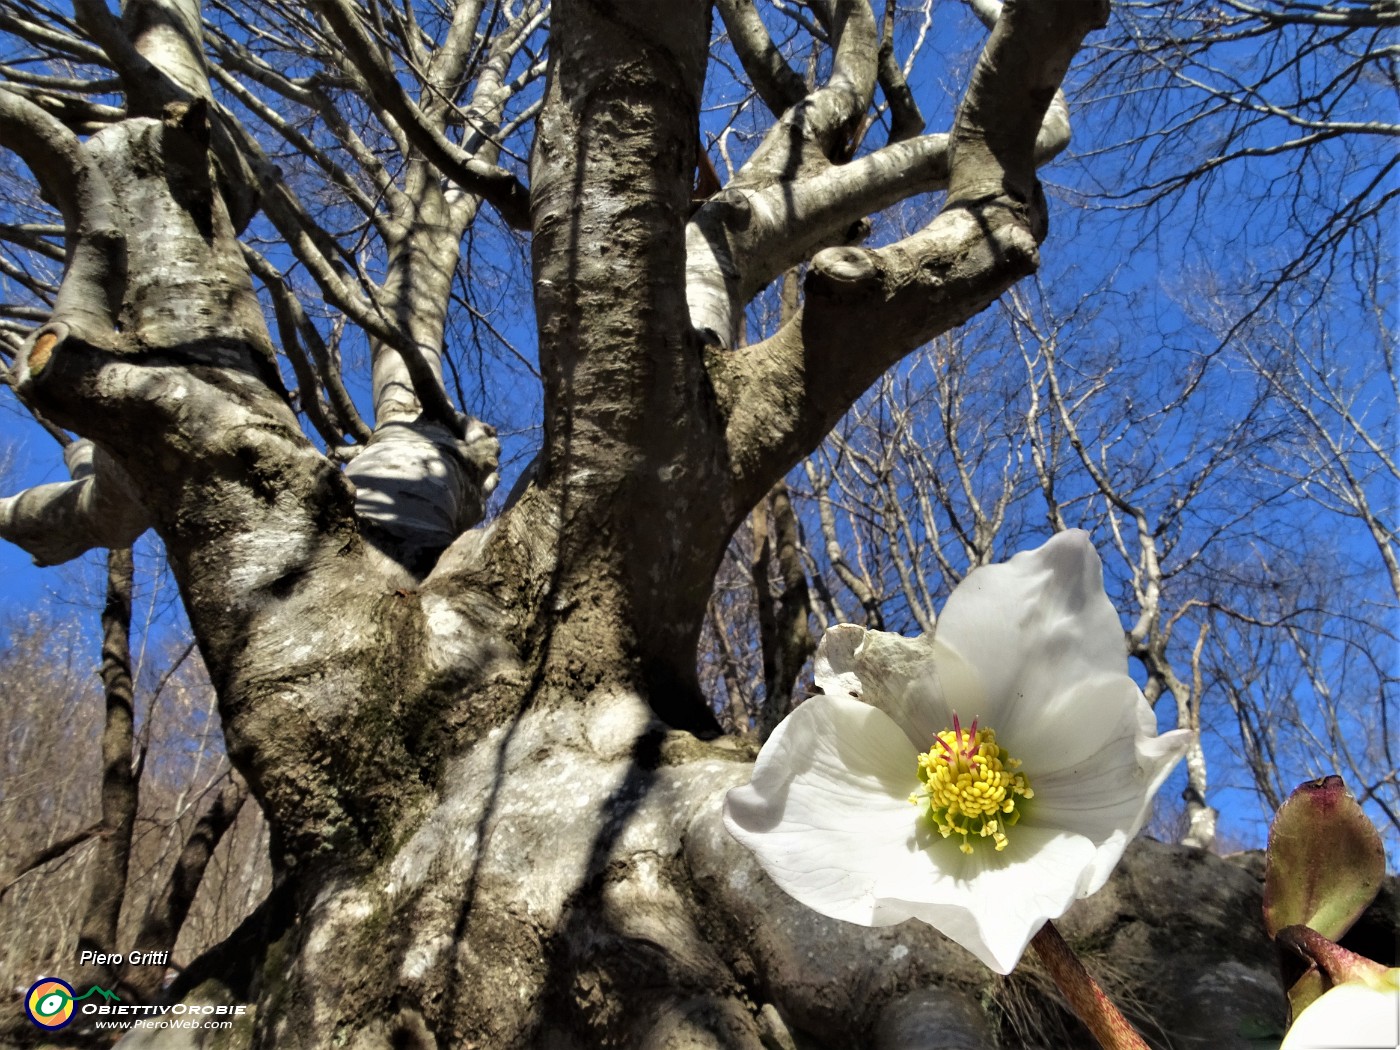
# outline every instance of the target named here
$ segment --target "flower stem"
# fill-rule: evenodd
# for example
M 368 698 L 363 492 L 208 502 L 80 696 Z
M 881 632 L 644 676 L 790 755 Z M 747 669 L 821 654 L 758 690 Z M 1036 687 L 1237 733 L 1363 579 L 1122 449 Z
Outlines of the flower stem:
M 1369 984 L 1382 979 L 1387 969 L 1385 965 L 1345 949 L 1305 925 L 1290 925 L 1279 930 L 1276 935 L 1277 943 L 1292 950 L 1305 960 L 1318 966 L 1332 986 L 1351 981 L 1363 981 Z
M 1089 973 L 1052 923 L 1047 921 L 1031 942 L 1037 954 L 1076 1015 L 1086 1026 L 1105 1050 L 1151 1050 L 1148 1046 Z

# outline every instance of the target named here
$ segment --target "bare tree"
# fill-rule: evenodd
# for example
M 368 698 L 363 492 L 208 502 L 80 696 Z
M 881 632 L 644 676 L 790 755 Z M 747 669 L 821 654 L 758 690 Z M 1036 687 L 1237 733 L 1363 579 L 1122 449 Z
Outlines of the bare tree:
M 1119 592 L 1128 650 L 1142 670 L 1146 694 L 1168 705 L 1168 717 L 1197 733 L 1186 770 L 1182 840 L 1203 848 L 1216 844 L 1215 783 L 1234 791 L 1246 774 L 1266 816 L 1302 778 L 1343 769 L 1382 820 L 1393 823 L 1392 688 L 1385 670 L 1393 601 L 1365 583 L 1367 556 L 1347 538 L 1359 524 L 1382 568 L 1389 529 L 1382 510 L 1393 454 L 1375 429 L 1393 387 L 1381 360 L 1337 352 L 1311 327 L 1254 322 L 1238 353 L 1192 357 L 1193 368 L 1174 370 L 1141 324 L 1125 339 L 1121 312 L 1107 317 L 1086 301 L 1058 308 L 1052 296 L 1014 291 L 1000 321 L 977 323 L 942 339 L 879 383 L 801 468 L 808 484 L 798 490 L 804 556 L 819 624 L 851 620 L 913 632 L 933 629 L 937 606 L 965 572 L 1054 529 L 1088 527 L 1105 547 L 1109 584 Z M 1209 346 L 1232 322 L 1204 309 L 1199 336 Z M 1020 374 L 1000 364 L 1008 340 L 1020 350 Z M 1302 540 L 1292 525 L 1301 513 L 1313 535 Z M 744 651 L 732 628 L 727 651 Z M 1250 839 L 1240 825 L 1227 840 Z M 1220 302 L 1198 291 L 1195 303 Z
M 1281 433 L 1253 463 L 1287 494 L 1257 512 L 1260 528 L 1244 528 L 1206 560 L 1224 585 L 1200 587 L 1203 607 L 1187 614 L 1185 625 L 1202 639 L 1201 659 L 1188 662 L 1208 693 L 1229 697 L 1235 741 L 1261 799 L 1270 808 L 1304 771 L 1346 769 L 1372 801 L 1377 820 L 1394 825 L 1394 760 L 1373 735 L 1364 769 L 1346 756 L 1359 724 L 1385 730 L 1395 716 L 1394 684 L 1381 655 L 1393 631 L 1395 553 L 1383 493 L 1393 486 L 1395 442 L 1382 421 L 1395 412 L 1396 391 L 1385 312 L 1395 295 L 1389 235 L 1400 187 L 1394 143 L 1400 132 L 1400 89 L 1389 39 L 1400 19 L 1394 3 L 1357 0 L 1303 4 L 1273 0 L 1146 0 L 1116 5 L 1113 25 L 1093 42 L 1086 91 L 1109 104 L 1116 115 L 1079 141 L 1087 199 L 1138 231 L 1138 246 L 1170 259 L 1156 278 L 1209 340 L 1178 356 L 1183 376 L 1204 378 L 1223 366 L 1265 397 L 1259 413 L 1273 417 Z M 1391 593 L 1376 594 L 1357 542 L 1373 544 Z M 1335 718 L 1337 676 L 1350 677 L 1348 717 Z M 1214 218 L 1213 201 L 1234 201 L 1228 221 Z M 1299 536 L 1298 517 L 1319 526 L 1317 536 Z M 1348 519 L 1364 527 L 1366 539 L 1357 541 Z
M 1252 284 L 1249 309 L 1235 319 L 1240 326 L 1281 297 L 1322 309 L 1338 295 L 1366 294 L 1400 189 L 1394 141 L 1400 134 L 1400 91 L 1389 36 L 1400 23 L 1400 13 L 1389 0 L 1344 0 L 1303 4 L 1282 0 L 1144 0 L 1117 5 L 1113 28 L 1095 43 L 1090 89 L 1117 109 L 1119 120 L 1104 127 L 1090 154 L 1101 161 L 1090 166 L 1104 204 L 1144 217 L 1144 239 L 1181 238 L 1198 251 L 1221 239 L 1232 251 L 1212 254 L 1217 269 L 1234 268 Z M 1225 228 L 1177 220 L 1204 215 L 1222 195 L 1236 201 L 1235 214 L 1245 218 Z M 1240 333 L 1234 326 L 1221 334 L 1227 339 Z
M 790 29 L 822 44 L 812 89 L 794 74 L 763 17 L 747 4 L 718 4 L 735 58 L 772 118 L 725 183 L 697 195 L 702 95 L 710 48 L 708 3 L 558 3 L 548 14 L 532 3 L 429 5 L 210 5 L 208 27 L 193 0 L 130 0 L 120 20 L 96 0 L 65 11 L 9 0 L 5 25 L 33 54 L 0 91 L 0 140 L 21 157 L 63 218 L 29 232 L 51 278 L 62 246 L 62 284 L 35 279 L 29 315 L 11 309 L 16 391 L 48 420 L 95 443 L 94 474 L 20 500 L 4 533 L 19 542 L 41 522 L 80 545 L 115 545 L 116 515 L 97 512 L 96 489 L 159 532 L 217 694 L 229 756 L 268 816 L 277 887 L 198 992 L 257 1004 L 254 1045 L 627 1044 L 760 1045 L 773 1013 L 751 1009 L 724 921 L 734 902 L 701 903 L 682 839 L 746 770 L 735 747 L 709 742 L 718 726 L 696 676 L 696 648 L 714 575 L 735 528 L 876 379 L 921 344 L 963 323 L 1037 266 L 1047 228 L 1035 168 L 1065 145 L 1069 125 L 1058 87 L 1085 34 L 1107 16 L 1101 2 L 977 5 L 991 29 L 948 132 L 921 135 L 891 31 L 864 0 L 773 9 Z M 496 222 L 528 234 L 543 444 L 497 519 L 478 528 L 496 470 L 497 440 L 449 394 L 445 320 L 462 282 L 472 310 L 476 266 L 456 282 L 463 243 Z M 743 344 L 740 319 L 755 293 L 805 262 L 800 306 L 772 335 Z M 860 247 L 864 218 L 914 194 L 942 191 L 928 224 L 887 246 Z M 345 370 L 357 350 L 339 318 L 368 341 L 369 384 L 362 411 Z M 833 1038 L 860 1042 L 872 1021 L 853 1007 Z M 721 841 L 709 864 L 753 871 Z M 890 121 L 884 142 L 870 121 L 878 89 Z
M 102 660 L 100 672 L 105 696 L 105 714 L 101 745 L 101 814 L 93 860 L 96 871 L 104 875 L 91 881 L 80 925 L 78 942 L 80 950 L 108 953 L 115 951 L 121 907 L 126 894 L 129 861 L 138 803 L 139 768 L 134 766 L 133 735 L 135 714 L 130 641 L 134 563 L 130 547 L 108 551 L 106 599 L 102 615 Z
M 1262 533 L 1231 573 L 1240 587 L 1211 611 L 1214 623 L 1230 640 L 1218 647 L 1217 675 L 1241 721 L 1241 741 L 1256 783 L 1266 800 L 1283 796 L 1288 786 L 1278 782 L 1277 766 L 1300 768 L 1312 775 L 1341 771 L 1381 825 L 1400 832 L 1394 725 L 1400 717 L 1393 660 L 1395 613 L 1400 604 L 1393 494 L 1398 479 L 1393 425 L 1399 378 L 1382 305 L 1387 291 L 1378 286 L 1364 308 L 1320 316 L 1285 299 L 1271 316 L 1239 321 L 1252 308 L 1252 295 L 1209 288 L 1196 298 L 1209 330 L 1218 333 L 1237 326 L 1243 335 L 1230 348 L 1236 367 L 1263 384 L 1287 437 L 1261 465 L 1290 495 L 1297 516 Z
M 5 800 L 7 854 L 0 889 L 8 917 L 0 926 L 2 973 L 26 984 L 38 972 L 66 972 L 75 983 L 88 981 L 129 994 L 150 993 L 161 984 L 166 967 L 131 967 L 124 964 L 131 950 L 167 951 L 174 945 L 211 859 L 247 789 L 230 775 L 220 742 L 206 723 L 198 741 L 186 737 L 210 711 L 206 705 L 181 702 L 211 695 L 208 684 L 189 674 L 190 645 L 144 662 L 132 655 L 133 559 L 129 548 L 109 551 L 99 638 L 89 639 L 74 620 L 38 613 L 32 624 L 10 628 L 10 647 L 0 664 L 8 705 L 10 764 L 0 772 L 0 793 Z M 77 964 L 82 951 L 124 959 L 122 964 Z M 72 813 L 54 813 L 44 797 L 70 798 Z M 215 941 L 207 935 L 189 945 L 194 954 Z M 189 765 L 179 753 L 192 743 Z M 236 888 L 224 887 L 221 896 L 231 900 Z M 100 679 L 100 696 L 87 686 Z
M 77 861 L 100 829 L 97 775 L 59 775 L 74 768 L 74 755 L 90 756 L 94 768 L 100 754 L 102 697 L 92 668 L 95 650 L 72 619 L 60 620 L 36 612 L 6 625 L 0 659 L 6 699 L 0 714 L 5 743 L 0 779 L 5 788 L 0 808 L 6 827 L 1 885 L 7 918 L 3 960 L 5 973 L 19 975 L 77 943 L 71 915 L 75 901 L 82 901 L 84 873 Z

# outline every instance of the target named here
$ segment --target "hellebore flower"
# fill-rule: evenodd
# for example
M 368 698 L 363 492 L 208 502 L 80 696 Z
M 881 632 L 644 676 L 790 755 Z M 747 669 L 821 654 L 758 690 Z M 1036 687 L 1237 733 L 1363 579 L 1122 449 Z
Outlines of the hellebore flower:
M 932 635 L 913 639 L 842 624 L 825 633 L 815 663 L 819 694 L 802 703 L 778 726 L 757 759 L 751 783 L 727 794 L 725 825 L 784 891 L 823 915 L 867 926 L 884 926 L 915 917 L 944 932 L 998 972 L 1010 973 L 1038 928 L 1102 886 L 1147 815 L 1151 798 L 1187 747 L 1187 731 L 1158 735 L 1150 706 L 1129 676 L 1122 626 L 1103 589 L 1101 565 L 1086 533 L 1071 530 L 1008 562 L 974 570 L 952 593 Z
M 1289 1029 L 1279 1050 L 1319 1050 L 1342 1047 L 1364 1050 L 1369 1047 L 1387 1050 L 1400 1045 L 1400 969 L 1392 968 L 1373 978 L 1364 978 L 1346 982 L 1331 988 L 1302 1011 Z

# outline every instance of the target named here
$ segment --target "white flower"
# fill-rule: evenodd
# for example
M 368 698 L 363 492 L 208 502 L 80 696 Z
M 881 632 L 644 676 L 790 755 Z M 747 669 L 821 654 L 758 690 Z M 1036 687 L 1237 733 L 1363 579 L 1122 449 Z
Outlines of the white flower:
M 1400 1045 L 1400 969 L 1389 969 L 1377 978 L 1351 981 L 1335 986 L 1304 1009 L 1289 1030 L 1279 1050 L 1369 1050 L 1375 1048 L 1390 1050 Z
M 1180 730 L 1157 736 L 1153 712 L 1128 674 L 1123 628 L 1104 592 L 1100 562 L 1085 533 L 1071 530 L 1008 562 L 975 570 L 953 591 L 932 636 L 911 639 L 846 624 L 827 631 L 816 657 L 816 680 L 823 693 L 804 702 L 779 725 L 757 758 L 751 784 L 728 793 L 725 824 L 783 890 L 821 914 L 863 925 L 880 927 L 916 917 L 945 933 L 998 972 L 1009 973 L 1040 926 L 1101 887 L 1146 816 L 1152 796 L 1185 750 L 1190 734 Z

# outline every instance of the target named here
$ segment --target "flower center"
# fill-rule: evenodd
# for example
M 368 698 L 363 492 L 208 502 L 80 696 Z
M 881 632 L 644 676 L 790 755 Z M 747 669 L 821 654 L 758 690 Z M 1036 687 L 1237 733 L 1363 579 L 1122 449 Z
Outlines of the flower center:
M 959 850 L 971 855 L 975 842 L 990 838 L 997 852 L 1006 849 L 1006 829 L 1015 825 L 1023 814 L 1017 805 L 1035 795 L 1025 774 L 1017 771 L 1021 763 L 998 746 L 993 729 L 979 729 L 976 721 L 965 731 L 954 714 L 953 728 L 936 734 L 934 746 L 918 757 L 918 775 L 922 786 L 908 798 L 928 818 L 945 839 L 958 834 L 962 839 Z

